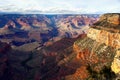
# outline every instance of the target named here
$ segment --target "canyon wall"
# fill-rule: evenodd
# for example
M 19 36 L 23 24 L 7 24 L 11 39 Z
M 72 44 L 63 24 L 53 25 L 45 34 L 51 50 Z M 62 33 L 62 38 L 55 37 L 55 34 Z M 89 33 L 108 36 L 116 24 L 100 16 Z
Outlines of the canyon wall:
M 117 49 L 120 48 L 120 34 L 118 33 L 113 33 L 103 30 L 96 29 L 92 28 L 90 28 L 88 33 L 87 36 L 92 39 L 97 41 L 98 42 L 104 43 L 108 46 L 109 46 L 113 47 Z
M 74 80 L 80 79 L 84 80 L 88 79 L 87 80 L 91 79 L 96 80 L 115 80 L 115 74 L 120 74 L 120 58 L 119 60 L 120 54 L 120 49 L 119 51 L 120 45 L 120 35 L 119 31 L 120 25 L 120 14 L 116 13 L 108 13 L 110 14 L 105 14 L 100 17 L 100 19 L 89 28 L 88 32 L 86 37 L 78 39 L 74 44 L 73 47 L 74 52 L 77 54 L 76 59 L 80 61 L 81 65 L 73 75 L 70 75 L 65 78 L 68 80 L 70 80 L 71 76 Z M 84 70 L 82 71 L 83 73 L 81 74 L 80 70 Z M 106 70 L 108 70 L 108 72 L 103 72 Z M 86 74 L 87 75 L 81 75 L 84 74 Z M 87 67 L 88 65 L 89 67 L 89 68 Z M 93 71 L 92 73 L 90 72 Z M 87 73 L 86 71 L 87 69 Z M 98 76 L 99 74 L 99 78 Z M 119 77 L 118 75 L 117 77 Z M 79 65 L 79 62 L 78 63 Z M 106 75 L 108 76 L 105 76 Z
M 101 17 L 99 21 L 101 22 L 104 21 L 109 24 L 112 24 L 117 25 L 114 27 L 110 26 L 112 27 L 108 28 L 108 26 L 105 27 L 105 30 L 104 28 L 98 29 L 94 27 L 95 28 L 90 28 L 88 33 L 87 36 L 92 39 L 98 42 L 103 43 L 104 43 L 108 46 L 109 46 L 113 47 L 116 51 L 116 52 L 113 63 L 112 62 L 111 68 L 115 73 L 119 74 L 120 72 L 120 58 L 119 60 L 120 54 L 120 49 L 119 51 L 120 45 L 120 33 L 118 32 L 112 32 L 108 30 L 111 28 L 113 29 L 110 30 L 115 31 L 116 28 L 114 28 L 117 27 L 117 28 L 119 32 L 120 22 L 120 14 L 106 14 L 102 16 Z M 99 25 L 96 27 L 101 27 Z

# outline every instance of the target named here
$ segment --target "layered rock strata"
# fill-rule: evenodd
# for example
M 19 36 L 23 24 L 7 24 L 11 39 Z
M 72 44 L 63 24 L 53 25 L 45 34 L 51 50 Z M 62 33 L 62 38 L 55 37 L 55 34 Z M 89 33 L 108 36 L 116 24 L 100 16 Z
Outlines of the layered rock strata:
M 66 79 L 67 80 L 77 80 L 79 79 L 84 80 L 88 79 L 97 80 L 113 80 L 115 79 L 114 74 L 119 74 L 120 72 L 120 58 L 119 60 L 120 54 L 120 49 L 119 51 L 120 45 L 120 33 L 119 35 L 120 27 L 120 14 L 116 13 L 109 13 L 101 16 L 99 20 L 90 27 L 87 34 L 87 37 L 85 37 L 81 39 L 79 39 L 74 43 L 73 48 L 75 52 L 76 54 L 77 52 L 77 56 L 76 56 L 82 66 L 78 68 L 76 72 L 72 75 L 67 76 Z M 84 66 L 84 73 L 81 74 L 80 70 L 83 68 Z M 107 73 L 104 71 L 108 70 L 108 72 Z M 89 70 L 87 67 L 85 66 L 89 66 Z M 81 75 L 83 74 L 88 74 L 86 75 Z M 86 71 L 87 69 L 87 73 Z

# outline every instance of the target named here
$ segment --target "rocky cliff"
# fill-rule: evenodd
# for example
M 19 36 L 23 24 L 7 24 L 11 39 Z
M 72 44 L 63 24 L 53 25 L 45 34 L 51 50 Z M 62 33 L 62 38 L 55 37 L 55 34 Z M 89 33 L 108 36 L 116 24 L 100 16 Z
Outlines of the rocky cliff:
M 119 79 L 120 73 L 120 45 L 120 37 L 119 33 L 120 23 L 119 25 L 120 20 L 120 18 L 119 20 L 120 14 L 115 13 L 117 14 L 105 14 L 101 16 L 99 20 L 90 27 L 87 34 L 85 33 L 81 34 L 79 37 L 75 38 L 64 38 L 52 44 L 48 43 L 44 46 L 40 48 L 38 43 L 34 42 L 30 44 L 27 44 L 23 46 L 17 47 L 17 48 L 13 46 L 11 47 L 16 49 L 9 51 L 9 55 L 8 53 L 5 46 L 0 43 L 0 80 L 112 80 Z M 71 21 L 75 22 L 81 19 L 74 19 Z M 34 22 L 38 24 L 36 25 L 42 25 L 36 21 Z M 64 18 L 63 20 L 66 19 L 70 20 L 68 18 Z M 10 74 L 10 77 L 7 76 Z M 9 79 L 5 79 L 8 77 Z M 77 25 L 79 24 L 74 24 Z
M 87 34 L 87 37 L 81 38 L 83 39 L 78 39 L 75 43 L 74 42 L 73 49 L 77 56 L 76 55 L 76 59 L 80 62 L 77 63 L 82 65 L 76 70 L 76 72 L 72 75 L 70 75 L 66 77 L 66 80 L 79 80 L 77 79 L 84 80 L 115 80 L 116 75 L 114 74 L 120 74 L 120 58 L 119 60 L 120 53 L 120 49 L 119 51 L 120 45 L 120 36 L 119 32 L 120 24 L 120 14 L 116 13 L 111 13 L 113 14 L 105 14 L 101 16 L 99 20 L 90 27 Z M 119 77 L 118 75 L 117 77 Z
M 111 69 L 116 73 L 120 74 L 120 65 L 119 61 L 120 62 L 119 58 L 120 54 L 120 49 L 119 51 L 120 45 L 120 33 L 119 35 L 120 28 L 119 30 L 120 26 L 120 14 L 115 14 L 116 13 L 112 14 L 106 14 L 102 16 L 101 17 L 99 21 L 96 23 L 100 22 L 101 23 L 107 23 L 107 25 L 102 24 L 100 25 L 99 23 L 96 29 L 96 27 L 94 27 L 90 29 L 89 28 L 88 37 L 90 38 L 97 41 L 97 42 L 104 43 L 105 43 L 106 46 L 109 46 L 115 49 L 116 50 L 115 54 L 116 56 L 114 57 L 114 61 L 112 63 Z M 101 27 L 102 28 L 98 29 L 99 24 Z

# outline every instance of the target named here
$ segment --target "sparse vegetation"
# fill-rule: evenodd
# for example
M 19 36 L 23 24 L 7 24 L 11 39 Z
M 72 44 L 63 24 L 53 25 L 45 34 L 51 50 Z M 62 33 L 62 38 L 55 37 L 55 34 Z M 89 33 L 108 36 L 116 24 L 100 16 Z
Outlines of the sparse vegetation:
M 105 66 L 98 72 L 94 70 L 91 66 L 88 66 L 87 69 L 89 73 L 90 76 L 89 77 L 87 80 L 115 80 L 116 76 L 114 72 L 112 72 L 110 66 Z

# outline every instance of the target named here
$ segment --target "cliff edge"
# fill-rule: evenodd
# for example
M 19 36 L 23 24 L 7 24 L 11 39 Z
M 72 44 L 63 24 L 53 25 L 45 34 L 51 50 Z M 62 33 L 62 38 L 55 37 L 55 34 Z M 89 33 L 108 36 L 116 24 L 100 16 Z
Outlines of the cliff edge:
M 80 61 L 81 67 L 78 68 L 76 72 L 72 75 L 67 76 L 66 79 L 67 80 L 78 80 L 78 78 L 82 80 L 115 80 L 116 78 L 116 74 L 120 74 L 120 40 L 120 14 L 118 13 L 109 13 L 101 16 L 99 20 L 90 27 L 87 34 L 87 37 L 81 38 L 76 41 L 73 46 L 73 49 L 77 55 L 76 58 Z M 84 74 L 88 74 L 86 75 L 82 75 L 83 73 L 81 74 L 81 70 L 83 70 Z M 70 79 L 73 78 L 74 76 L 74 79 Z
M 94 27 L 89 29 L 89 31 L 87 35 L 88 37 L 96 41 L 96 42 L 103 43 L 107 46 L 109 46 L 115 49 L 116 52 L 115 53 L 114 61 L 113 61 L 111 66 L 112 72 L 113 70 L 116 74 L 120 74 L 120 58 L 119 60 L 120 54 L 120 32 L 119 34 L 120 30 L 120 14 L 116 13 L 112 14 L 105 14 L 99 18 L 101 19 L 93 25 Z M 100 27 L 99 29 L 97 28 Z

